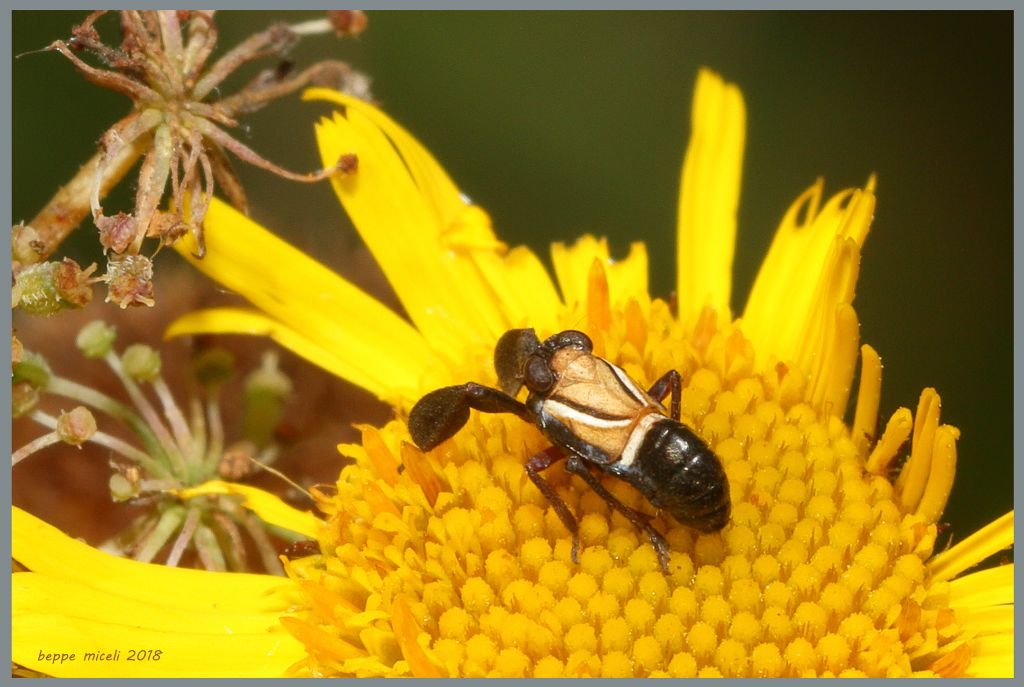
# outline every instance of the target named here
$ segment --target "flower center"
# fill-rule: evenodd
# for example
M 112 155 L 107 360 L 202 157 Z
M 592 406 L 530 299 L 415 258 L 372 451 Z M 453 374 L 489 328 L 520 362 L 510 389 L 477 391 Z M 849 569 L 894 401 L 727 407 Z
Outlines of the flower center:
M 647 537 L 581 480 L 555 465 L 543 474 L 579 519 L 580 562 L 572 562 L 570 532 L 524 472 L 525 461 L 550 445 L 537 429 L 513 417 L 476 414 L 454 438 L 426 455 L 410 445 L 404 423 L 394 422 L 380 431 L 364 427 L 363 447 L 345 447 L 357 460 L 340 475 L 337 496 L 325 501 L 331 516 L 323 570 L 308 561 L 293 562 L 291 573 L 309 588 L 330 588 L 346 602 L 325 605 L 313 595 L 311 621 L 350 642 L 355 653 L 365 652 L 366 641 L 354 622 L 373 609 L 380 613 L 378 630 L 396 629 L 386 656 L 405 656 L 380 672 L 470 676 L 669 676 L 889 675 L 911 673 L 908 649 L 935 639 L 936 627 L 953 619 L 925 608 L 924 560 L 930 551 L 929 527 L 908 521 L 886 479 L 868 472 L 844 422 L 819 412 L 803 401 L 804 380 L 782 363 L 765 374 L 754 373 L 752 348 L 736 328 L 684 336 L 663 302 L 655 301 L 644 316 L 635 303 L 593 335 L 596 349 L 644 385 L 671 368 L 683 373 L 682 420 L 710 444 L 723 462 L 731 488 L 732 518 L 723 531 L 703 535 L 659 513 L 635 488 L 607 474 L 601 483 L 627 506 L 650 514 L 672 549 L 667 577 Z M 310 655 L 320 671 L 360 672 L 336 651 L 313 642 Z M 483 353 L 469 358 L 480 383 L 494 382 Z

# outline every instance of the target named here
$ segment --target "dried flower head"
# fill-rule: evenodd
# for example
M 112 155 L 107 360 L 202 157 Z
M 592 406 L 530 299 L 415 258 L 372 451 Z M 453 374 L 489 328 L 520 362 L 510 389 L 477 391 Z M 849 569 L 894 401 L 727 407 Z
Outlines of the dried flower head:
M 22 265 L 44 260 L 90 211 L 98 230 L 103 248 L 118 255 L 138 255 L 146 238 L 157 238 L 161 246 L 171 244 L 189 231 L 195 236 L 198 256 L 204 254 L 203 221 L 216 186 L 238 210 L 247 211 L 247 197 L 226 153 L 289 180 L 307 182 L 322 180 L 339 168 L 342 162 L 310 174 L 295 174 L 268 161 L 228 133 L 242 115 L 255 112 L 268 103 L 308 85 L 323 85 L 366 94 L 368 79 L 338 60 L 324 60 L 294 74 L 285 61 L 263 71 L 235 94 L 220 96 L 219 89 L 225 79 L 246 63 L 266 57 L 282 60 L 303 35 L 332 32 L 340 36 L 357 35 L 365 25 L 365 17 L 358 11 L 330 13 L 330 17 L 290 26 L 279 22 L 243 41 L 210 63 L 219 36 L 213 10 L 120 11 L 121 43 L 115 46 L 105 42 L 95 24 L 108 11 L 95 11 L 73 29 L 70 40 L 56 40 L 48 47 L 61 53 L 92 83 L 121 93 L 132 99 L 132 111 L 115 123 L 100 137 L 98 152 L 31 222 L 31 235 L 25 234 L 15 257 Z M 101 202 L 106 193 L 141 157 L 134 211 L 106 215 Z M 136 290 L 114 293 L 119 284 L 111 279 L 111 300 L 121 305 L 152 304 L 152 294 Z M 169 186 L 170 196 L 166 211 L 160 208 Z M 100 66 L 88 63 L 81 54 L 93 56 Z

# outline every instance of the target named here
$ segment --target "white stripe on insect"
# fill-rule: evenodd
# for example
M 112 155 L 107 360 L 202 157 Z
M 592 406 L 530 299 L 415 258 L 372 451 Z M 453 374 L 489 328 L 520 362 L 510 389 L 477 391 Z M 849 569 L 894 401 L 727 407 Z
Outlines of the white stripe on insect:
M 607 361 L 602 360 L 612 371 L 626 392 L 630 394 L 637 402 L 646 405 L 650 405 L 646 393 L 636 386 L 635 382 L 619 367 Z
M 548 399 L 543 402 L 544 410 L 560 420 L 565 420 L 596 428 L 619 428 L 628 427 L 634 420 L 633 416 L 620 419 L 609 419 L 599 418 L 558 401 Z
M 617 463 L 617 467 L 622 468 L 627 468 L 632 465 L 641 446 L 651 427 L 656 423 L 667 419 L 665 416 L 658 413 L 653 412 L 645 415 L 637 424 L 631 433 L 625 447 L 622 452 L 620 459 Z

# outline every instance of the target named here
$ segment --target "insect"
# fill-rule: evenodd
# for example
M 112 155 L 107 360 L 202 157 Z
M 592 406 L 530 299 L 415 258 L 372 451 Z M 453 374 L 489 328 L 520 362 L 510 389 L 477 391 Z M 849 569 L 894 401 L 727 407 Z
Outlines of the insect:
M 728 521 L 731 507 L 727 479 L 719 459 L 692 430 L 680 422 L 681 375 L 673 369 L 665 374 L 645 392 L 619 367 L 592 353 L 592 342 L 583 332 L 567 330 L 540 341 L 532 328 L 508 330 L 495 346 L 494 363 L 501 390 L 470 382 L 438 389 L 422 397 L 411 410 L 408 424 L 413 440 L 421 450 L 429 450 L 455 434 L 467 423 L 471 409 L 488 413 L 510 413 L 536 425 L 554 445 L 528 460 L 524 469 L 572 535 L 572 559 L 578 563 L 578 519 L 540 473 L 562 459 L 567 472 L 577 475 L 610 505 L 646 533 L 658 555 L 662 569 L 668 573 L 669 548 L 665 539 L 651 524 L 652 517 L 622 503 L 601 484 L 592 467 L 623 480 L 639 490 L 653 506 L 667 511 L 679 522 L 703 532 L 719 531 Z M 523 385 L 530 391 L 525 403 L 515 398 Z M 671 393 L 670 413 L 660 402 Z

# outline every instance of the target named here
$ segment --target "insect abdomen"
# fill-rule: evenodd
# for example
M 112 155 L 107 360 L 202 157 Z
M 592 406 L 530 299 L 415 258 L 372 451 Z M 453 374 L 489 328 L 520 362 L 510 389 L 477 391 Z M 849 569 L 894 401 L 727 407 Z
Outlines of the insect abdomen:
M 654 505 L 667 511 L 679 522 L 705 532 L 718 531 L 728 522 L 730 511 L 728 482 L 720 460 L 702 440 L 686 426 L 669 418 L 663 418 L 648 429 L 629 468 L 621 476 L 636 485 Z

